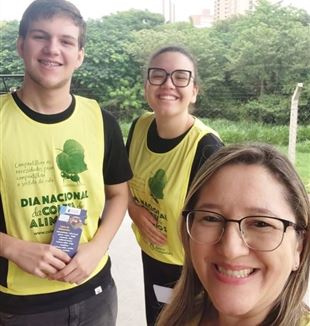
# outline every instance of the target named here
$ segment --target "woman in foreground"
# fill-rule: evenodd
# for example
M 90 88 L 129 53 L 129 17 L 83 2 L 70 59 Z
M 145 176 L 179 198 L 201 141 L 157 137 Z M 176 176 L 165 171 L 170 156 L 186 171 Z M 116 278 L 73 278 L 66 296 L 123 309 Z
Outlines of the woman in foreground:
M 293 167 L 286 157 L 269 145 L 254 145 L 236 145 L 222 148 L 205 163 L 194 180 L 187 197 L 181 223 L 181 233 L 185 254 L 185 262 L 180 280 L 176 285 L 172 301 L 166 305 L 159 318 L 157 325 L 162 326 L 184 325 L 249 326 L 310 326 L 310 311 L 303 301 L 308 286 L 310 259 L 310 241 L 309 226 L 310 210 L 309 199 L 304 187 Z

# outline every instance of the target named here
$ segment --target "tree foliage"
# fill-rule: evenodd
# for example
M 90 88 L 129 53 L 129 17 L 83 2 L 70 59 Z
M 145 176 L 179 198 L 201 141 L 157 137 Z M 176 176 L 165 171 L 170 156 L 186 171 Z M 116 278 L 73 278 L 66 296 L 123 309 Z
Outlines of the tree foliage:
M 291 7 L 284 7 L 269 4 L 266 0 L 261 0 L 255 11 L 220 22 L 209 28 L 195 28 L 189 23 L 164 23 L 163 16 L 146 11 L 134 10 L 117 13 L 94 20 L 88 20 L 88 25 L 85 61 L 74 77 L 73 87 L 76 92 L 97 99 L 101 104 L 123 120 L 130 120 L 147 108 L 143 95 L 144 70 L 151 53 L 159 47 L 173 44 L 184 46 L 192 52 L 197 60 L 200 79 L 200 95 L 196 104 L 198 115 L 211 118 L 227 118 L 233 120 L 259 120 L 269 123 L 287 123 L 289 115 L 290 98 L 298 81 L 304 83 L 300 105 L 300 121 L 309 125 L 310 113 L 310 17 L 305 11 Z M 0 51 L 0 73 L 19 73 L 23 70 L 21 61 L 16 54 L 15 43 L 19 22 L 0 23 L 1 46 Z

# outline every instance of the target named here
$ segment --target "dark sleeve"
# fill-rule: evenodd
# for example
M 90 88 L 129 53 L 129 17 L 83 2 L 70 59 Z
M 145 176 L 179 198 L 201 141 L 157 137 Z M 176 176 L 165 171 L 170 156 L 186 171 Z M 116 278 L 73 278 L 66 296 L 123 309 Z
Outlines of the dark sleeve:
M 189 183 L 189 187 L 194 177 L 204 162 L 215 152 L 224 145 L 220 139 L 212 133 L 208 133 L 208 134 L 202 137 L 198 144 L 192 166 L 191 171 Z
M 132 138 L 136 123 L 138 119 L 137 117 L 132 123 L 128 133 L 128 135 L 126 143 L 126 148 L 128 154 L 129 152 L 129 150 Z
M 129 162 L 128 157 L 124 143 L 122 133 L 118 123 L 112 114 L 102 108 L 102 112 L 104 124 L 104 135 L 105 139 L 104 158 L 103 172 L 106 185 L 112 185 L 122 183 L 127 181 L 132 178 L 132 173 Z

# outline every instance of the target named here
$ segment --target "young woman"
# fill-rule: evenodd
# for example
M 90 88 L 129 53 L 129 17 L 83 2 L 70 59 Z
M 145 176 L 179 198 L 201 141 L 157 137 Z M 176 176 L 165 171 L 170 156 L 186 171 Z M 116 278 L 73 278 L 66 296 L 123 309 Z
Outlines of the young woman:
M 127 144 L 130 162 L 134 175 L 130 187 L 132 196 L 129 206 L 129 214 L 134 223 L 133 228 L 138 242 L 142 250 L 142 257 L 144 272 L 146 312 L 148 325 L 153 325 L 164 302 L 168 300 L 169 290 L 179 278 L 183 261 L 183 252 L 177 229 L 177 220 L 183 206 L 188 187 L 197 170 L 206 159 L 223 144 L 215 131 L 205 125 L 190 113 L 190 106 L 195 103 L 198 92 L 197 79 L 197 68 L 193 58 L 184 48 L 171 46 L 160 49 L 152 56 L 148 66 L 145 84 L 145 97 L 153 112 L 144 114 L 133 123 L 129 135 Z
M 158 326 L 172 325 L 237 326 L 306 326 L 310 326 L 310 310 L 303 302 L 308 285 L 310 262 L 310 234 L 309 229 L 310 209 L 309 198 L 301 181 L 287 158 L 268 145 L 236 145 L 220 149 L 201 169 L 189 191 L 181 224 L 182 241 L 185 251 L 185 262 L 180 280 L 177 284 L 171 303 L 165 307 L 158 321 Z

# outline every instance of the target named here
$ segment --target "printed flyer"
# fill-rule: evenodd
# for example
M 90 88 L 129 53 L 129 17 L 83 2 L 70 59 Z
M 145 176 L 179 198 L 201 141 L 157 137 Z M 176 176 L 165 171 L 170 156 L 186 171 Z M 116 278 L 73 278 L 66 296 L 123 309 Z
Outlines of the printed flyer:
M 84 209 L 75 208 L 68 206 L 61 206 L 60 209 L 59 216 L 55 224 L 55 227 L 53 232 L 51 244 L 60 249 L 66 252 L 70 257 L 74 256 L 78 248 L 80 239 L 82 232 L 82 228 L 85 223 L 85 220 L 87 216 L 87 211 Z

